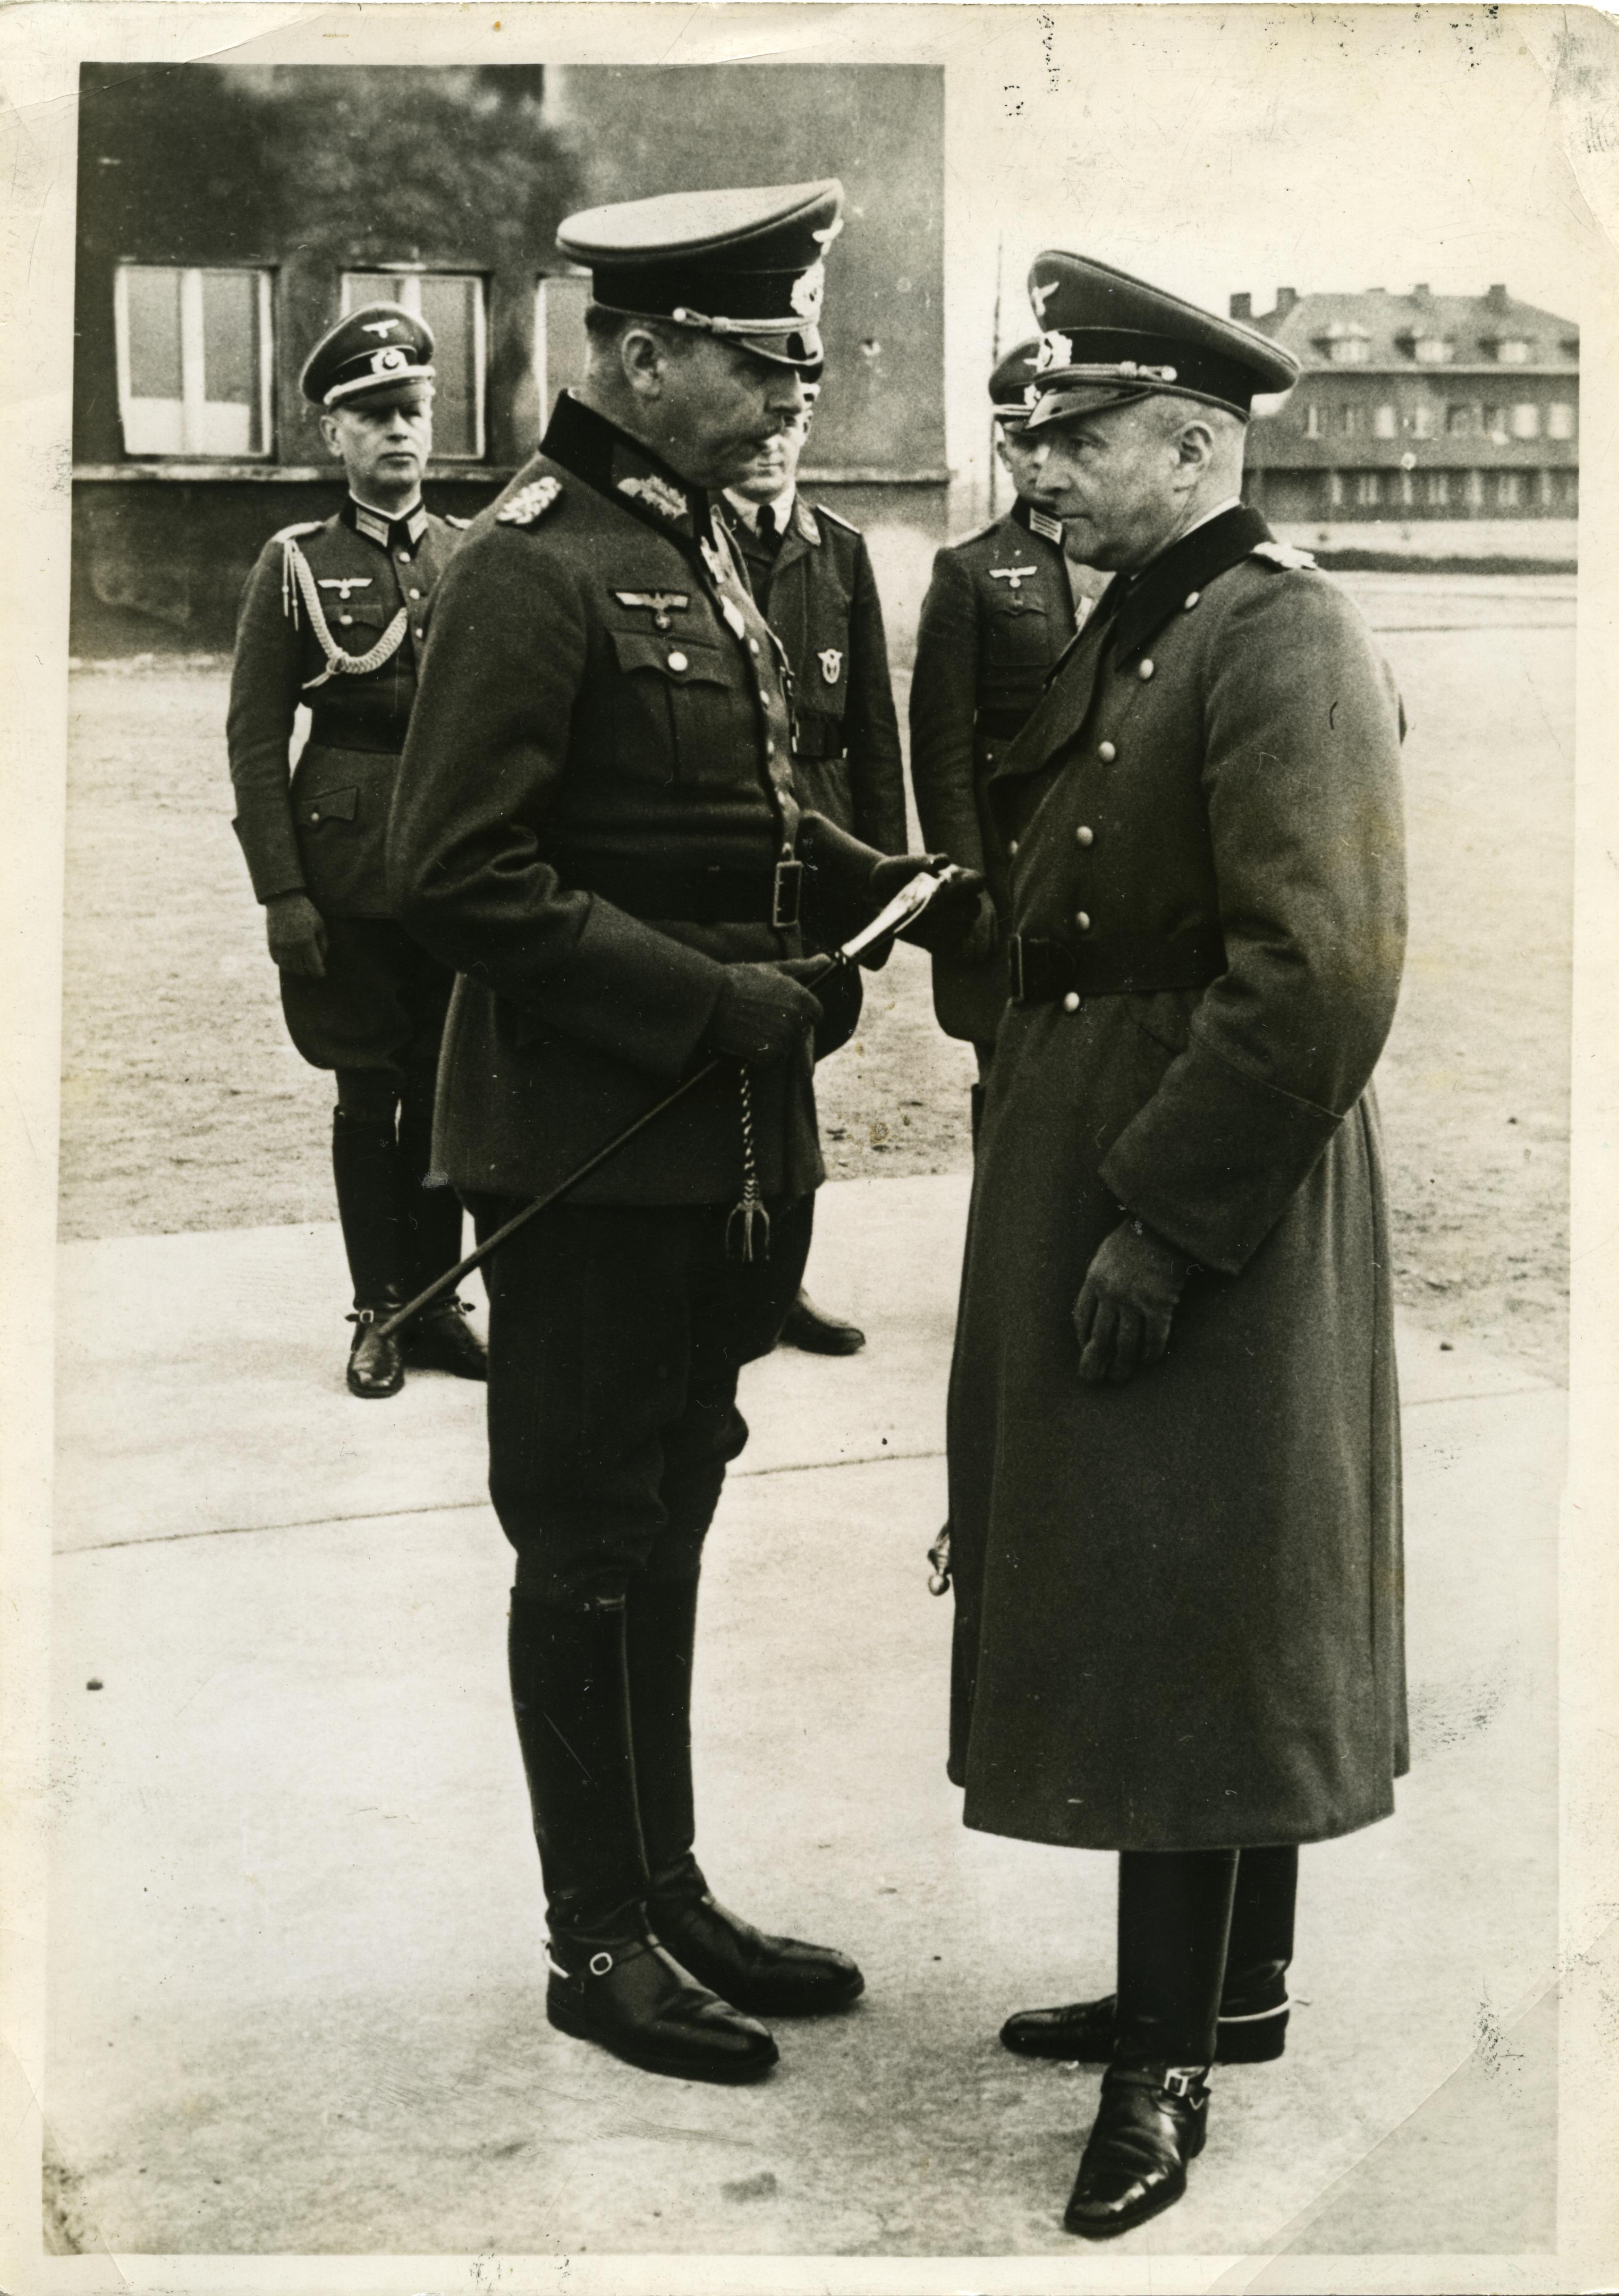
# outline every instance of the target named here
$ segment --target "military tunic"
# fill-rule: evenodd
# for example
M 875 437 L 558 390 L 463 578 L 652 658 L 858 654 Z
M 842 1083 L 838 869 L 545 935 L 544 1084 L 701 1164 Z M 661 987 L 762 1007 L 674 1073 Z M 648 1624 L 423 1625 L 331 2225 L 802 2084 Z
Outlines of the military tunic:
M 971 1826 L 1056 1844 L 1144 1851 L 1311 1841 L 1384 1816 L 1406 1762 L 1398 1424 L 1386 1214 L 1372 1073 L 1394 1012 L 1405 933 L 1398 701 L 1389 672 L 1344 595 L 1238 508 L 1193 531 L 1093 618 L 996 773 L 990 799 L 1011 864 L 1011 925 L 1040 999 L 1007 1005 L 986 1092 L 949 1403 L 949 1486 L 957 1603 L 950 1764 Z M 1164 1360 L 1119 1387 L 1082 1383 L 1071 1313 L 1091 1257 L 1127 1207 L 1196 1260 Z
M 308 894 L 332 935 L 324 980 L 282 974 L 283 1004 L 294 1043 L 311 1063 L 326 1068 L 390 1065 L 423 1032 L 437 1037 L 452 979 L 397 926 L 387 894 L 384 849 L 389 802 L 416 692 L 417 667 L 436 591 L 459 532 L 423 508 L 392 521 L 350 498 L 332 520 L 283 529 L 264 547 L 242 597 L 227 719 L 227 740 L 239 838 L 259 902 L 295 890 Z M 289 750 L 300 703 L 312 712 L 308 739 L 289 780 Z
M 911 774 L 923 841 L 960 864 L 982 870 L 1003 928 L 1008 903 L 1007 854 L 984 796 L 991 774 L 1040 697 L 1047 674 L 1074 635 L 1075 613 L 1058 523 L 1020 499 L 1010 513 L 938 554 L 921 614 L 910 698 Z M 1006 992 L 1004 955 L 999 947 L 985 959 L 939 955 L 933 959 L 934 1010 L 946 1032 L 986 1045 L 995 1038 Z

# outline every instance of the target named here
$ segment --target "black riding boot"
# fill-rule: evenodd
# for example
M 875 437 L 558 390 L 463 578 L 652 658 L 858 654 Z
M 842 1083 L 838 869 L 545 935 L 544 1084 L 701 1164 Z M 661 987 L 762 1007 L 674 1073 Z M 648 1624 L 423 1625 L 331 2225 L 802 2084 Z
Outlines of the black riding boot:
M 448 1185 L 426 1185 L 431 1166 L 434 1078 L 432 1068 L 415 1062 L 406 1070 L 399 1131 L 399 1182 L 404 1292 L 412 1299 L 461 1257 L 463 1209 L 456 1193 Z M 449 1292 L 406 1324 L 400 1335 L 405 1358 L 413 1369 L 434 1369 L 469 1380 L 487 1380 L 488 1365 L 485 1346 L 466 1323 L 467 1304 Z
M 346 1377 L 351 1393 L 373 1400 L 397 1394 L 404 1382 L 403 1359 L 397 1338 L 378 1339 L 374 1325 L 402 1303 L 397 1193 L 398 1152 L 392 1119 L 355 1116 L 340 1106 L 333 1111 L 333 1164 L 340 1219 L 353 1287 L 356 1330 Z
M 1120 1866 L 1117 2039 L 1064 2220 L 1064 2228 L 1089 2239 L 1107 2238 L 1129 2230 L 1169 2208 L 1185 2191 L 1188 2166 L 1205 2144 L 1208 2093 L 1204 2079 L 1213 2056 L 1239 1853 L 1233 1851 L 1123 1853 Z
M 510 1682 L 547 1895 L 551 1965 L 547 2004 L 549 2022 L 576 2038 L 593 2040 L 641 2069 L 681 2078 L 738 2084 L 760 2077 L 777 2062 L 778 2053 L 768 2031 L 692 1981 L 649 1933 L 645 1908 L 645 1866 L 639 1828 L 626 1678 L 624 1611 L 620 1607 L 572 1611 L 531 1602 L 514 1593 L 509 1636 Z
M 1284 2053 L 1289 2014 L 1286 1977 L 1293 1954 L 1298 1854 L 1296 1847 L 1245 1848 L 1240 1854 L 1214 2058 L 1218 2063 L 1251 2063 L 1276 2060 Z M 1001 2044 L 1015 2053 L 1031 2058 L 1105 2064 L 1112 2056 L 1117 2029 L 1117 1997 L 1110 1993 L 1097 1999 L 1016 2013 L 1001 2028 Z
M 734 2005 L 762 2015 L 813 2014 L 844 2007 L 863 1990 L 864 1980 L 857 1965 L 841 1952 L 760 1932 L 715 1902 L 694 1855 L 694 1817 L 691 1761 L 690 1703 L 698 1581 L 641 1579 L 629 1588 L 627 1616 L 630 1703 L 641 1820 L 651 1880 L 646 1908 L 653 1929 L 684 1968 Z

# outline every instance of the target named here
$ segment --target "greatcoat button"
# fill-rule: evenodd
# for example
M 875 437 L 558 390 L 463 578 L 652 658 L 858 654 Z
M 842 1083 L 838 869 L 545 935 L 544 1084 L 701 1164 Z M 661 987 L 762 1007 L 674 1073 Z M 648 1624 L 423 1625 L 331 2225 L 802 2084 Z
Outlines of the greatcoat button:
M 1077 992 L 1070 991 L 1064 996 L 1062 1002 L 1064 1010 L 1071 1013 L 1078 1011 L 1081 1001 Z
M 688 657 L 682 652 L 675 651 L 669 653 L 667 659 L 669 668 L 678 672 L 684 671 L 688 666 Z
M 1088 825 L 1081 824 L 1075 831 L 1076 840 L 1081 847 L 1089 848 L 1094 844 L 1094 831 Z
M 1155 665 L 1150 658 L 1141 660 L 1138 665 L 1138 674 L 1143 682 L 1150 680 L 1155 673 Z
M 1117 753 L 1115 745 L 1110 741 L 1104 740 L 1098 746 L 1097 755 L 1104 763 L 1112 763 L 1116 758 Z
M 422 593 L 419 587 L 411 587 L 407 594 L 413 599 L 420 599 Z
M 1081 910 L 1076 912 L 1074 921 L 1077 928 L 1082 931 L 1089 931 L 1091 921 L 1089 915 L 1087 912 Z
M 1015 839 L 1009 841 L 1007 849 L 1009 857 L 1015 857 L 1019 849 L 1019 841 Z
M 1196 607 L 1200 598 L 1200 592 L 1195 590 L 1188 594 L 1184 602 L 1184 611 L 1190 611 Z

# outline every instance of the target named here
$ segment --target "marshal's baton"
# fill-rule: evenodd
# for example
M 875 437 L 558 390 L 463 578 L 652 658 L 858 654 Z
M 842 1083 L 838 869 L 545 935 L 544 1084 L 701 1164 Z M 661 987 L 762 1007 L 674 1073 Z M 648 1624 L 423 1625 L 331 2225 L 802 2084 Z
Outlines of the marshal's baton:
M 547 1193 L 530 1202 L 484 1239 L 476 1248 L 374 1328 L 378 1339 L 393 1335 L 440 1296 L 452 1291 L 512 1235 L 571 1192 L 667 1111 L 678 1104 L 716 1072 L 731 1055 L 717 1054 L 706 1061 Z M 820 970 L 800 983 L 811 990 L 873 945 L 920 916 L 942 884 L 961 873 L 952 866 L 939 874 L 922 869 L 909 880 L 869 923 L 823 959 Z

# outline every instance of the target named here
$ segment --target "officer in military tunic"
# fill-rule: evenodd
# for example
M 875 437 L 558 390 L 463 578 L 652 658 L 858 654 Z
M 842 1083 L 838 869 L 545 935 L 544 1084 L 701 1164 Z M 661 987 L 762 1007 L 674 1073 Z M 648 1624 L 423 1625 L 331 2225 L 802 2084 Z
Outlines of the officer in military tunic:
M 701 1552 L 727 1466 L 747 1437 L 735 1402 L 739 1365 L 771 1348 L 801 1281 L 819 1178 L 810 1037 L 823 1008 L 800 981 L 805 933 L 826 944 L 869 919 L 921 863 L 877 852 L 796 801 L 784 661 L 710 504 L 803 409 L 803 377 L 819 371 L 824 256 L 839 226 L 841 186 L 827 183 L 669 196 L 596 210 L 565 222 L 557 244 L 593 275 L 587 381 L 557 402 L 539 451 L 468 533 L 441 589 L 390 826 L 390 884 L 408 928 L 460 977 L 445 1037 L 436 1153 L 488 1234 L 518 1202 L 554 1187 L 696 1065 L 719 1054 L 717 1072 L 493 1255 L 490 1275 L 490 1496 L 517 1557 L 508 1645 L 512 1688 L 548 1907 L 550 2021 L 654 2072 L 731 2082 L 758 2078 L 778 2054 L 760 2018 L 841 2009 L 862 1990 L 861 1972 L 842 1953 L 764 1935 L 716 1904 L 695 1857 L 689 1704 Z M 977 910 L 974 884 L 941 890 L 927 919 L 955 937 Z
M 983 915 L 966 949 L 933 958 L 933 1000 L 941 1028 L 976 1046 L 981 1077 L 987 1069 L 1006 996 L 1004 939 L 1008 859 L 984 799 L 990 775 L 1040 698 L 1047 674 L 1075 634 L 1076 600 L 1059 521 L 1042 503 L 1025 434 L 1037 340 L 1018 344 L 999 362 L 989 381 L 999 455 L 1017 491 L 1009 512 L 938 553 L 921 613 L 909 703 L 912 785 L 924 840 L 987 876 Z
M 820 385 L 804 386 L 810 405 L 722 498 L 727 529 L 761 610 L 782 644 L 789 673 L 794 783 L 799 801 L 883 852 L 902 852 L 907 841 L 902 756 L 879 594 L 866 542 L 859 529 L 819 502 L 812 506 L 798 493 L 797 472 Z M 813 1352 L 842 1356 L 859 1350 L 866 1336 L 854 1324 L 825 1313 L 801 1288 L 782 1332 L 783 1342 Z M 846 1041 L 858 1025 L 861 1002 L 858 972 L 842 975 L 835 1040 Z M 832 1046 L 825 1029 L 818 1036 L 818 1059 Z
M 968 1825 L 1015 1838 L 1120 1853 L 1117 1988 L 1100 1998 L 1014 2016 L 1002 2038 L 1016 2052 L 1105 2062 L 1100 2103 L 1064 2222 L 1084 2238 L 1123 2233 L 1175 2201 L 1205 2136 L 1212 2060 L 1276 2058 L 1284 2046 L 1297 1849 L 1387 1816 L 1407 1755 L 1402 1641 L 1399 1430 L 1383 1163 L 1371 1077 L 1396 1007 L 1405 930 L 1399 698 L 1355 606 L 1240 500 L 1250 402 L 1295 380 L 1292 357 L 1264 339 L 1088 258 L 1053 250 L 1035 259 L 1030 293 L 1042 320 L 1034 480 L 1086 560 L 1114 573 L 1098 607 L 992 776 L 988 800 L 1009 868 L 1009 993 L 986 1089 L 949 1408 L 949 1504 L 957 1606 L 950 1766 Z
M 376 1324 L 459 1258 L 463 1209 L 450 1188 L 428 1185 L 434 1074 L 453 973 L 402 930 L 388 902 L 383 849 L 389 801 L 416 688 L 418 659 L 435 593 L 457 534 L 421 504 L 421 479 L 431 447 L 433 339 L 424 322 L 393 303 L 373 303 L 347 316 L 313 348 L 300 381 L 349 479 L 348 499 L 331 520 L 287 527 L 272 537 L 251 571 L 241 607 L 226 726 L 238 834 L 261 904 L 290 1036 L 307 1062 L 335 1073 L 333 1159 L 340 1218 L 353 1284 L 355 1333 L 346 1375 L 352 1393 L 371 1399 L 398 1393 L 407 1364 L 482 1379 L 485 1356 L 456 1299 L 443 1300 L 396 1339 L 378 1337 Z M 289 780 L 289 749 L 300 705 L 312 713 L 308 740 Z

